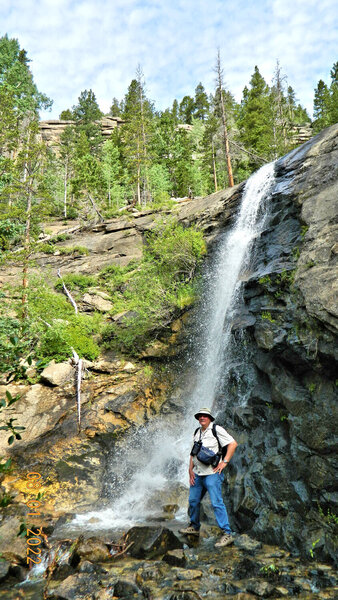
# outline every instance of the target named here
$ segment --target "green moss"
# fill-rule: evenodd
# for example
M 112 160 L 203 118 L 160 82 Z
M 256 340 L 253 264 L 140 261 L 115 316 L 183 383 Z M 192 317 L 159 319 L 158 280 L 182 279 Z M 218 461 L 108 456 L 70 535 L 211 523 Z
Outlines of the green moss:
M 276 321 L 277 320 L 273 319 L 270 312 L 265 311 L 265 312 L 262 313 L 262 318 L 263 320 L 267 320 L 272 323 L 275 323 Z
M 259 280 L 259 282 L 261 285 L 268 284 L 268 285 L 272 283 L 271 278 L 271 277 L 267 275 L 268 276 L 261 277 Z

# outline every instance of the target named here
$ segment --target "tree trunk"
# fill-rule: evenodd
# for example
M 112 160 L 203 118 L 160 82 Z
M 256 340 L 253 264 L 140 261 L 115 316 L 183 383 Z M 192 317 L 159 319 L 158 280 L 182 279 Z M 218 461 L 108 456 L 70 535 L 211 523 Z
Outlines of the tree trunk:
M 67 218 L 67 192 L 68 174 L 68 161 L 66 161 L 65 166 L 64 185 L 64 217 Z
M 223 93 L 223 81 L 222 68 L 221 63 L 220 50 L 218 49 L 216 69 L 218 85 L 220 95 L 222 118 L 224 143 L 227 167 L 229 187 L 233 187 L 234 183 L 232 171 L 229 143 L 227 127 L 226 113 L 224 104 Z
M 29 259 L 30 237 L 31 218 L 32 198 L 32 193 L 30 190 L 28 194 L 27 205 L 25 235 L 24 249 L 23 264 L 23 275 L 22 286 L 23 290 L 22 295 L 22 316 L 23 320 L 27 319 L 28 315 L 28 296 L 27 292 L 28 288 L 28 267 Z
M 215 159 L 214 144 L 212 139 L 212 153 L 213 171 L 214 180 L 215 192 L 217 192 L 218 191 L 217 178 L 216 163 Z

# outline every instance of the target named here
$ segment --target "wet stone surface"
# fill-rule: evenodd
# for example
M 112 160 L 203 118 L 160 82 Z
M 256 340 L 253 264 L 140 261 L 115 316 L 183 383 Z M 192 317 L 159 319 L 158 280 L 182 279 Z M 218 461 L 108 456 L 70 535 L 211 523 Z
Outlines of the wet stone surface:
M 116 558 L 112 554 L 110 560 L 105 559 L 110 545 L 93 537 L 85 542 L 81 539 L 76 542 L 76 553 L 82 555 L 80 562 L 74 561 L 74 553 L 67 553 L 65 563 L 58 565 L 52 562 L 40 580 L 30 579 L 21 584 L 15 579 L 13 567 L 3 569 L 5 579 L 0 585 L 0 599 L 13 600 L 20 598 L 31 600 L 110 600 L 119 598 L 127 600 L 133 598 L 152 600 L 195 600 L 201 598 L 210 598 L 214 600 L 229 598 L 244 600 L 263 598 L 281 599 L 287 597 L 298 598 L 302 600 L 332 600 L 337 597 L 338 589 L 333 565 L 318 563 L 314 560 L 306 562 L 278 548 L 259 543 L 247 536 L 239 536 L 236 545 L 217 549 L 213 547 L 217 539 L 215 528 L 205 527 L 202 538 L 190 548 L 185 542 L 183 549 L 168 550 L 152 559 L 139 559 L 131 557 L 128 553 Z

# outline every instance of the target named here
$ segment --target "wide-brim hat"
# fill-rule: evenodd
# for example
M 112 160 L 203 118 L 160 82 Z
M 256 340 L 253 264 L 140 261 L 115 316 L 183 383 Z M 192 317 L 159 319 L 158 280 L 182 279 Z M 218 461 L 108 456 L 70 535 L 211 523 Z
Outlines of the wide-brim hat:
M 215 418 L 211 413 L 211 411 L 207 408 L 202 408 L 193 416 L 198 420 L 200 415 L 205 415 L 209 417 L 212 422 L 213 420 L 214 422 Z

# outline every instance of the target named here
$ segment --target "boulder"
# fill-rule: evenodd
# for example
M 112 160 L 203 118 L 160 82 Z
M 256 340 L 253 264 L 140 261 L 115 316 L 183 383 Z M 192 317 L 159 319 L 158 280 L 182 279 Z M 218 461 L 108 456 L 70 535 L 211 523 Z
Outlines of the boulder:
M 181 548 L 176 550 L 168 551 L 164 556 L 162 560 L 168 564 L 172 566 L 179 567 L 185 567 L 187 563 L 186 556 L 185 558 L 184 552 Z
M 0 556 L 12 564 L 18 564 L 27 565 L 27 544 L 26 537 L 19 537 L 18 534 L 20 530 L 20 527 L 23 521 L 18 516 L 11 516 L 3 520 L 0 525 Z
M 265 581 L 253 580 L 249 582 L 248 583 L 246 587 L 247 591 L 252 592 L 257 596 L 265 598 L 272 596 L 275 592 L 275 588 L 269 583 Z
M 101 294 L 93 294 L 85 293 L 82 299 L 82 302 L 87 305 L 93 310 L 96 310 L 100 312 L 108 312 L 113 309 L 113 303 L 105 298 L 103 298 Z
M 136 584 L 127 580 L 120 579 L 122 580 L 118 580 L 114 587 L 114 596 L 118 598 L 125 598 L 134 597 L 134 594 L 136 594 L 140 591 Z
M 78 573 L 80 574 L 71 575 L 60 583 L 53 582 L 49 584 L 47 598 L 56 598 L 59 600 L 82 600 L 85 598 L 92 598 L 94 593 L 99 590 L 101 586 L 99 584 L 92 576 L 92 574 L 84 573 Z
M 11 566 L 10 562 L 9 562 L 5 560 L 0 560 L 0 583 L 4 581 L 9 573 L 10 566 Z
M 260 541 L 253 539 L 244 533 L 243 535 L 236 536 L 234 543 L 236 547 L 237 547 L 251 554 L 253 554 L 262 548 L 262 544 Z
M 56 363 L 53 359 L 42 372 L 40 378 L 42 383 L 56 387 L 58 386 L 62 386 L 73 381 L 74 377 L 74 370 L 71 364 L 68 362 Z
M 71 564 L 78 564 L 81 560 L 85 561 L 89 561 L 92 563 L 110 561 L 112 557 L 106 544 L 99 539 L 95 537 L 91 537 L 86 539 L 79 544 L 73 554 L 70 560 Z
M 140 527 L 136 526 L 128 531 L 127 538 L 127 544 L 133 543 L 128 553 L 135 558 L 149 559 L 166 554 L 168 551 L 178 549 L 183 549 L 183 544 L 171 530 L 158 526 L 144 526 Z

